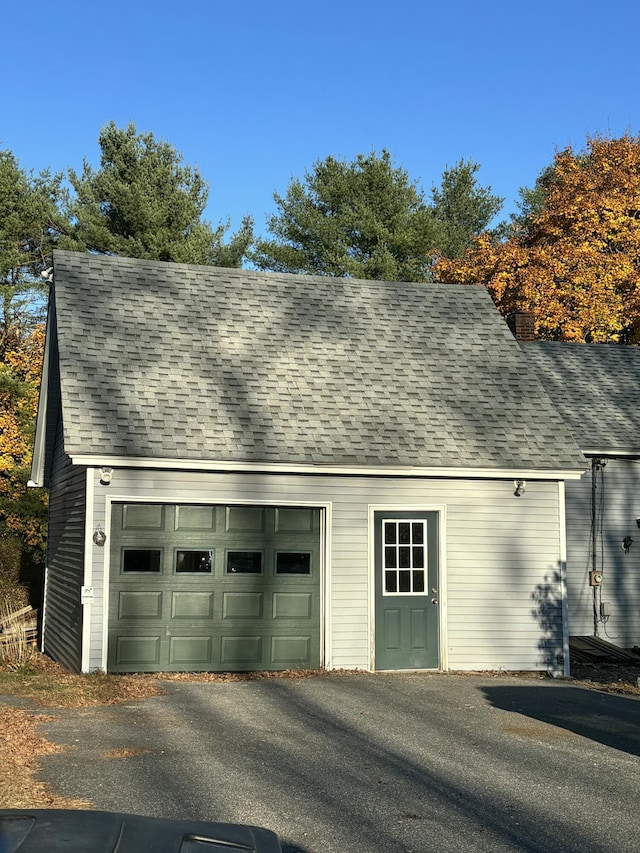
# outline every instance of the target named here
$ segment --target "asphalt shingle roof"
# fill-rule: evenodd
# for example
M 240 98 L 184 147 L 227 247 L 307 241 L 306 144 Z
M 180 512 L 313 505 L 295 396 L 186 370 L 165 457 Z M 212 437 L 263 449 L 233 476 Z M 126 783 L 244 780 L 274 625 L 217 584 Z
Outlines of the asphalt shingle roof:
M 69 453 L 218 461 L 368 466 L 372 465 L 503 468 L 583 469 L 584 463 L 573 438 L 558 416 L 483 287 L 392 283 L 190 266 L 58 251 L 53 260 L 65 450 Z
M 536 371 L 549 395 L 563 418 L 572 430 L 582 449 L 602 453 L 640 454 L 640 347 L 609 344 L 587 344 L 564 342 L 529 342 L 520 344 L 531 368 Z

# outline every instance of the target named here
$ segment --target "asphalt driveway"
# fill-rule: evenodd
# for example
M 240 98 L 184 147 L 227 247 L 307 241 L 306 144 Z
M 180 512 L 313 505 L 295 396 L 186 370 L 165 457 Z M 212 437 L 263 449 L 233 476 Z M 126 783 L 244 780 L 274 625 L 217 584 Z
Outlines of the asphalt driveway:
M 40 777 L 65 796 L 90 798 L 95 808 L 166 817 L 253 823 L 276 830 L 287 853 L 446 853 L 476 851 L 635 853 L 640 849 L 640 699 L 606 695 L 561 682 L 532 678 L 399 674 L 337 674 L 317 678 L 226 683 L 166 683 L 166 694 L 128 706 L 54 712 L 57 719 L 41 726 L 46 737 L 73 748 L 43 759 Z

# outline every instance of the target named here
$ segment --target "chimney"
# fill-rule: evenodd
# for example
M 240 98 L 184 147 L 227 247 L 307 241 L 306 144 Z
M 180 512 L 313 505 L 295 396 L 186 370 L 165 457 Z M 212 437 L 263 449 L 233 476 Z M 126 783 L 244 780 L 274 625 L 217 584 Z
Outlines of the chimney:
M 525 342 L 535 340 L 535 329 L 534 316 L 533 312 L 525 311 L 517 311 L 506 316 L 506 321 L 509 328 L 516 340 Z

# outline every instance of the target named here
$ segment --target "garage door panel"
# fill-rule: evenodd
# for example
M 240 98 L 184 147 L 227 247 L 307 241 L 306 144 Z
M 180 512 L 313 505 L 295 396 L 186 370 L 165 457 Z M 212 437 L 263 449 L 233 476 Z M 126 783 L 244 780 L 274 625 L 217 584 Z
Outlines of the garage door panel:
M 122 507 L 122 530 L 162 530 L 164 526 L 165 507 L 163 505 L 135 504 L 127 504 Z
M 159 665 L 160 661 L 160 654 L 161 640 L 160 636 L 125 636 L 117 636 L 116 653 L 116 664 L 128 666 L 134 665 L 143 667 Z
M 272 598 L 272 614 L 274 620 L 290 619 L 311 618 L 313 611 L 313 597 L 311 593 L 275 592 Z
M 174 529 L 181 531 L 215 531 L 216 527 L 215 506 L 183 505 L 178 505 L 175 509 L 175 518 Z
M 278 666 L 284 666 L 293 668 L 303 666 L 308 668 L 311 664 L 311 651 L 312 643 L 311 636 L 278 636 L 272 637 L 271 644 L 271 664 Z
M 230 667 L 251 665 L 258 669 L 262 668 L 262 648 L 263 640 L 262 636 L 239 636 L 223 636 L 221 639 L 221 658 L 223 665 Z
M 261 619 L 263 615 L 263 609 L 264 597 L 263 593 L 253 592 L 223 592 L 223 619 L 232 619 L 236 618 L 247 619 Z
M 173 591 L 171 595 L 171 615 L 172 619 L 179 619 L 183 618 L 196 619 L 209 619 L 213 616 L 214 598 L 214 592 L 197 592 L 191 591 L 179 592 Z
M 304 532 L 309 533 L 313 531 L 314 521 L 314 510 L 306 508 L 276 508 L 275 515 L 275 533 L 297 533 Z
M 118 618 L 123 619 L 160 619 L 162 612 L 162 592 L 154 590 L 150 591 L 121 591 L 119 595 Z
M 212 662 L 212 647 L 213 641 L 211 635 L 203 636 L 174 636 L 170 638 L 169 655 L 169 663 L 174 667 L 176 664 L 190 666 L 210 665 Z
M 225 528 L 227 532 L 263 532 L 265 529 L 265 509 L 261 507 L 234 506 L 236 507 L 226 507 L 226 519 Z

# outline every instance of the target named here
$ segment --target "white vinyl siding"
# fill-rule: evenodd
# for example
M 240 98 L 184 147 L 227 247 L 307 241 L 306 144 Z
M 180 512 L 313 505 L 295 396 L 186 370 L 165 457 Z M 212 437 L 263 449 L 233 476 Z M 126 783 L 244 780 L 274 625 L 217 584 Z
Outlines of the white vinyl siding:
M 446 667 L 455 670 L 507 669 L 514 670 L 544 670 L 555 667 L 555 658 L 562 650 L 559 568 L 561 543 L 558 482 L 529 481 L 523 497 L 514 497 L 513 480 L 483 480 L 361 477 L 211 473 L 114 469 L 111 486 L 101 486 L 96 472 L 93 523 L 107 529 L 106 500 L 207 503 L 304 504 L 325 507 L 329 537 L 324 592 L 325 641 L 324 664 L 329 668 L 371 668 L 373 635 L 370 509 L 373 505 L 394 508 L 443 508 L 446 519 L 441 553 L 447 555 L 440 573 L 446 585 L 440 592 L 446 647 L 441 651 Z M 104 577 L 109 548 L 94 547 L 92 573 L 95 599 L 92 611 L 90 669 L 104 667 Z
M 597 594 L 597 607 L 601 600 L 610 603 L 611 615 L 606 623 L 598 622 L 598 632 L 600 637 L 624 648 L 640 645 L 640 533 L 636 521 L 640 514 L 640 461 L 617 459 L 607 459 L 602 475 L 597 479 L 596 504 L 598 509 L 597 536 L 597 568 L 603 570 L 603 583 Z M 592 479 L 590 469 L 579 481 L 566 482 L 567 563 L 569 632 L 572 636 L 590 636 L 594 634 L 593 595 L 589 582 L 592 548 L 591 511 Z M 622 542 L 628 535 L 634 540 L 628 552 L 623 551 Z M 602 506 L 605 514 L 600 515 Z

